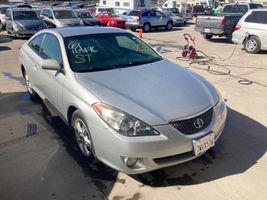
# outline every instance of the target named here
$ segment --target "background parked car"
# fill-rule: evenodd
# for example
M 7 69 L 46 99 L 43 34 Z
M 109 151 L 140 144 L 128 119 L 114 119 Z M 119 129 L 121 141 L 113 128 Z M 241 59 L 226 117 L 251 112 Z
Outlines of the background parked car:
M 24 8 L 8 8 L 6 14 L 6 29 L 9 34 L 13 34 L 15 37 L 26 36 L 30 36 L 43 29 L 47 28 L 47 27 L 43 21 L 37 16 L 36 12 L 30 9 Z
M 233 35 L 232 41 L 235 43 L 242 44 L 244 45 L 244 49 L 249 53 L 257 53 L 261 50 L 267 50 L 267 9 L 258 9 L 256 10 L 251 10 L 242 17 L 235 28 Z
M 100 20 L 103 26 L 108 26 L 112 27 L 123 28 L 124 30 L 125 26 L 125 20 L 112 13 L 99 13 L 96 17 Z
M 45 8 L 41 11 L 40 15 L 43 19 L 49 28 L 62 27 L 85 26 L 84 25 L 81 19 L 78 18 L 72 9 L 64 8 Z
M 226 36 L 229 41 L 233 40 L 232 39 L 232 34 L 237 23 L 240 19 L 248 10 L 257 8 L 261 8 L 262 6 L 261 4 L 251 3 L 243 3 L 239 4 L 229 4 L 224 7 L 223 11 L 216 16 L 198 16 L 196 21 L 195 30 L 202 33 L 205 39 L 210 39 L 215 35 L 222 36 Z
M 192 19 L 192 13 L 190 12 L 191 13 L 187 12 L 181 13 L 178 8 L 164 8 L 160 10 L 160 11 L 164 13 L 165 12 L 171 12 L 177 16 L 179 16 L 185 19 L 185 20 L 189 20 Z
M 126 26 L 127 27 L 134 31 L 137 29 L 142 28 L 144 32 L 148 32 L 152 29 L 151 28 L 165 27 L 167 30 L 171 30 L 173 27 L 173 21 L 171 17 L 165 15 L 161 12 L 157 10 L 151 10 L 153 9 L 149 10 L 142 10 L 140 11 L 136 10 L 132 11 L 129 13 L 129 17 L 127 17 Z
M 92 16 L 89 11 L 85 10 L 75 10 L 75 12 L 77 15 L 83 22 L 85 26 L 101 26 L 101 24 L 102 24 L 100 20 Z
M 5 29 L 6 23 L 6 16 L 5 18 L 6 10 L 11 6 L 7 5 L 0 5 L 0 22 L 2 29 Z

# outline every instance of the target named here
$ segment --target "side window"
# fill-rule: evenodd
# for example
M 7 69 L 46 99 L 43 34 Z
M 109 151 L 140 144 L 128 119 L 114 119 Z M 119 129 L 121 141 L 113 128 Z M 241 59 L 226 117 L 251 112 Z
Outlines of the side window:
M 147 17 L 148 16 L 148 12 L 146 12 L 142 14 L 142 16 Z
M 43 37 L 44 35 L 42 34 L 40 35 L 39 35 L 30 41 L 29 44 L 30 48 L 34 51 L 39 55 L 40 49 L 42 43 Z
M 56 59 L 59 64 L 63 64 L 62 61 L 61 51 L 60 46 L 58 40 L 54 35 L 50 34 L 45 34 L 44 37 L 41 47 L 40 52 L 40 56 L 44 59 Z
M 245 20 L 245 22 L 256 23 L 267 24 L 267 11 L 256 11 L 254 12 L 253 12 L 249 15 L 248 16 Z
M 159 17 L 163 17 L 164 15 L 164 14 L 158 11 L 155 11 L 156 16 Z
M 49 10 L 47 10 L 47 16 L 50 18 L 54 17 L 53 16 L 51 11 Z

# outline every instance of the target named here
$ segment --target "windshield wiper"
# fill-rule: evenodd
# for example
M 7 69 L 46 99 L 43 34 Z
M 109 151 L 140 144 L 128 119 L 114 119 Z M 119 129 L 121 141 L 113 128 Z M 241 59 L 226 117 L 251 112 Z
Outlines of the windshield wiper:
M 159 61 L 161 60 L 158 58 L 156 59 L 151 60 L 139 61 L 132 61 L 124 66 L 127 66 L 125 67 L 130 66 L 134 66 L 138 65 L 147 64 Z
M 75 72 L 79 72 L 77 73 L 82 72 L 94 72 L 99 71 L 110 70 L 113 68 L 110 68 L 102 66 L 92 66 L 87 69 L 78 70 Z

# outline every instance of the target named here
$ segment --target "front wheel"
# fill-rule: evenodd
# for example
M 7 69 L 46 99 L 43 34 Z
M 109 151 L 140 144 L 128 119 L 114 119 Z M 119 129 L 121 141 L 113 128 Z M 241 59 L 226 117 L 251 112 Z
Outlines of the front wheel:
M 209 34 L 203 34 L 204 39 L 210 40 L 211 38 L 212 40 L 213 35 Z
M 83 157 L 87 160 L 91 162 L 93 161 L 94 157 L 94 150 L 92 138 L 85 120 L 85 118 L 81 112 L 77 110 L 77 111 L 74 112 L 72 116 L 71 125 L 74 131 L 75 140 L 78 148 Z
M 143 31 L 145 32 L 149 32 L 151 28 L 151 25 L 149 23 L 145 23 L 143 26 Z
M 173 23 L 172 22 L 168 22 L 166 26 L 167 31 L 168 30 L 172 30 L 173 26 Z
M 261 43 L 259 38 L 255 36 L 252 36 L 250 37 L 245 41 L 244 46 L 245 51 L 249 53 L 253 53 L 254 54 L 259 52 L 261 47 Z

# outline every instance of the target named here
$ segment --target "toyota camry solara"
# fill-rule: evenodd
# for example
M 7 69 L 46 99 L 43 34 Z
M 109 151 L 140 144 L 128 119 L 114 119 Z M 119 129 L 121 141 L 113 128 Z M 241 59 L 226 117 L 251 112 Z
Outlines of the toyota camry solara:
M 95 27 L 74 27 L 70 28 L 48 29 L 39 32 L 23 45 L 19 52 L 20 67 L 26 80 L 27 89 L 32 99 L 39 97 L 63 119 L 73 130 L 78 148 L 82 155 L 91 162 L 95 157 L 107 165 L 117 170 L 132 174 L 142 173 L 177 164 L 193 159 L 201 155 L 214 145 L 222 132 L 225 124 L 227 112 L 225 102 L 215 88 L 202 77 L 193 72 L 175 64 L 161 57 L 153 48 L 137 37 L 123 30 L 113 28 Z

